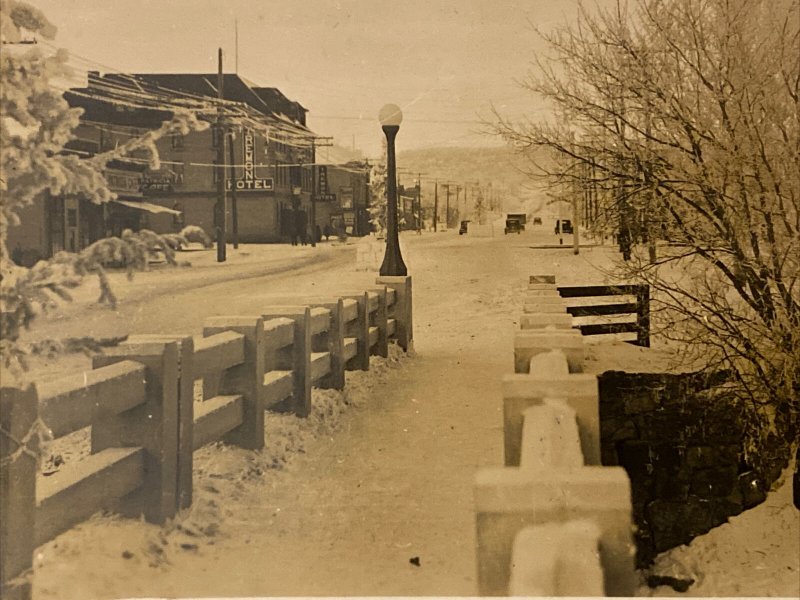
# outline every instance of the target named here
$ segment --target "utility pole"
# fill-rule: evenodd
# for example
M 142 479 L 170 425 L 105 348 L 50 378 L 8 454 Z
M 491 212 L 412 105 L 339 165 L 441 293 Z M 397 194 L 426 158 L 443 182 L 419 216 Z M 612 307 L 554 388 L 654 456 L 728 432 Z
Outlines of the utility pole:
M 215 208 L 216 225 L 215 229 L 217 246 L 217 262 L 226 262 L 226 195 L 225 172 L 225 133 L 223 123 L 223 110 L 222 106 L 223 94 L 223 56 L 222 49 L 218 48 L 218 70 L 217 87 L 218 107 L 216 125 L 217 151 L 217 202 Z
M 317 236 L 316 233 L 316 199 L 317 195 L 316 182 L 316 156 L 315 158 L 316 148 L 315 139 L 311 138 L 311 203 L 310 207 L 311 233 L 311 246 L 316 247 Z
M 239 245 L 238 234 L 238 215 L 236 191 L 235 166 L 235 154 L 234 143 L 235 135 L 232 127 L 229 133 L 229 138 L 230 142 L 229 149 L 230 168 L 231 194 L 232 226 L 233 249 L 238 249 Z
M 446 186 L 446 213 L 445 218 L 446 226 L 445 224 L 446 229 L 449 228 L 450 220 L 450 186 L 449 182 Z
M 418 173 L 416 188 L 417 201 L 416 224 L 417 233 L 421 234 L 422 217 L 421 196 L 421 178 L 422 174 Z
M 333 145 L 331 137 L 319 138 L 311 137 L 311 195 L 310 210 L 311 232 L 311 246 L 316 248 L 317 236 L 316 210 L 317 190 L 317 178 L 316 151 L 317 147 L 325 147 Z M 318 144 L 319 139 L 322 143 Z
M 438 178 L 435 182 L 434 210 L 433 217 L 433 226 L 434 232 L 437 232 L 438 214 Z

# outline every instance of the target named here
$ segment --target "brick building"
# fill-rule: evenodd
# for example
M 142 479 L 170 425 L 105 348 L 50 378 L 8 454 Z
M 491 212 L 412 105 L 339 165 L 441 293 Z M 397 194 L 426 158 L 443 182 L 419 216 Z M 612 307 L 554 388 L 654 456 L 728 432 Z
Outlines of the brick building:
M 229 237 L 232 229 L 231 196 L 235 193 L 238 216 L 238 235 L 241 242 L 287 242 L 298 226 L 311 233 L 315 225 L 323 230 L 339 221 L 355 235 L 367 234 L 367 170 L 365 165 L 319 167 L 316 174 L 326 189 L 319 192 L 316 224 L 309 222 L 315 134 L 306 127 L 306 109 L 274 88 L 258 87 L 238 75 L 226 74 L 223 79 L 224 119 L 226 130 L 225 162 L 232 165 L 224 174 L 228 197 L 227 221 Z M 219 138 L 216 128 L 159 139 L 160 168 L 152 171 L 142 153 L 109 164 L 105 175 L 111 189 L 119 195 L 114 202 L 100 206 L 78 197 L 64 198 L 44 197 L 21 215 L 23 224 L 9 231 L 9 247 L 18 261 L 29 265 L 60 250 L 78 251 L 99 238 L 120 233 L 124 229 L 150 229 L 160 233 L 176 231 L 189 224 L 200 226 L 213 238 L 218 170 L 216 166 Z M 68 90 L 64 95 L 70 105 L 84 110 L 74 138 L 66 150 L 86 157 L 112 149 L 159 126 L 171 118 L 175 107 L 171 99 L 193 105 L 199 118 L 213 122 L 216 118 L 217 74 L 142 74 L 129 76 L 91 72 L 87 87 Z

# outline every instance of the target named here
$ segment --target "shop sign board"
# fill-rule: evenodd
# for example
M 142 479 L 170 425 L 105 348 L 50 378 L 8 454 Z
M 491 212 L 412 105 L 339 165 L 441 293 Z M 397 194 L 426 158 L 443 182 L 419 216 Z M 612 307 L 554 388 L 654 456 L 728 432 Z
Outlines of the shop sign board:
M 272 178 L 259 178 L 255 176 L 255 166 L 254 162 L 255 150 L 255 138 L 251 129 L 246 129 L 242 137 L 243 151 L 243 177 L 232 180 L 231 178 L 226 178 L 226 189 L 229 191 L 233 189 L 243 192 L 254 191 L 274 191 L 274 182 Z

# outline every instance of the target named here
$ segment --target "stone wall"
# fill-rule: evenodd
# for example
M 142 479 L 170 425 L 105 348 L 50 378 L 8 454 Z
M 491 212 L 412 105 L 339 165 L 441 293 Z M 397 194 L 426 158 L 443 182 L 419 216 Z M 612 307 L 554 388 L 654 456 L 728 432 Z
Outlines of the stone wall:
M 647 566 L 659 552 L 683 544 L 725 522 L 728 518 L 762 502 L 770 486 L 777 478 L 786 462 L 780 459 L 768 461 L 758 471 L 744 459 L 744 405 L 723 390 L 721 375 L 711 379 L 697 374 L 652 374 L 609 371 L 599 377 L 602 464 L 624 466 L 631 480 L 633 515 L 637 530 L 638 567 Z

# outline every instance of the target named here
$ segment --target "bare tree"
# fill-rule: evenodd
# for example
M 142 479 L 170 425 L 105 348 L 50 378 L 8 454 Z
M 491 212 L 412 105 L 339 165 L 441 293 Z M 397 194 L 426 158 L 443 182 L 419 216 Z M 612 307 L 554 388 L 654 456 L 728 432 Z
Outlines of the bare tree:
M 623 276 L 649 282 L 660 311 L 661 333 L 704 359 L 706 366 L 730 370 L 736 392 L 749 402 L 754 449 L 776 428 L 788 441 L 797 430 L 800 384 L 800 89 L 800 3 L 796 0 L 637 0 L 630 10 L 623 3 L 594 15 L 582 10 L 577 25 L 544 35 L 554 55 L 538 61 L 523 85 L 553 104 L 556 118 L 550 123 L 516 123 L 498 116 L 494 130 L 522 150 L 548 149 L 563 159 L 552 164 L 587 164 L 581 172 L 544 166 L 539 174 L 552 182 L 590 173 L 592 188 L 604 190 L 596 209 L 617 226 L 623 253 L 626 235 L 631 242 L 651 240 L 649 257 L 633 249 L 621 267 Z M 670 240 L 660 246 L 661 257 L 655 256 L 654 239 Z

